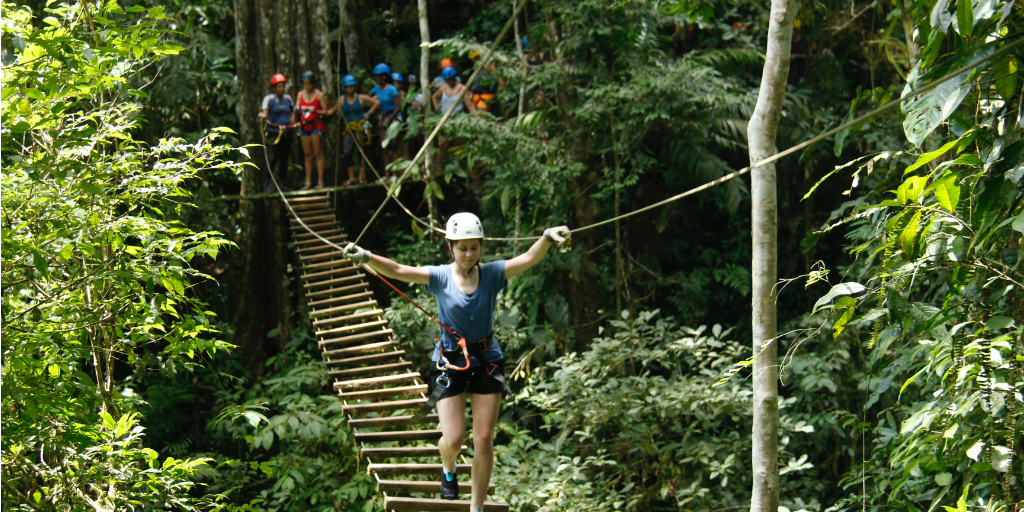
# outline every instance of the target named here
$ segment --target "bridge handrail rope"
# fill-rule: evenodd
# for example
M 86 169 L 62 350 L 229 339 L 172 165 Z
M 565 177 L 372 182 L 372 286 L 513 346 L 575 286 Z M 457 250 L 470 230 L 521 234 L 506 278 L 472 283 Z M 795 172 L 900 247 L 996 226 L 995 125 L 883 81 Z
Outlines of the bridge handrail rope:
M 810 139 L 741 169 L 679 194 L 624 214 L 571 230 L 570 233 L 577 233 L 621 220 L 665 205 L 718 185 L 748 173 L 753 169 L 772 163 L 834 135 L 845 129 L 849 128 L 890 110 L 901 104 L 908 99 L 901 97 Z M 941 84 L 988 61 L 1000 56 L 1023 43 L 1024 39 L 1020 39 L 984 57 L 951 72 L 946 75 L 912 91 L 908 96 L 915 96 L 929 92 Z M 363 229 L 363 234 L 368 229 L 401 181 L 405 174 L 401 177 L 389 191 L 381 206 Z M 484 240 L 495 241 L 523 241 L 538 240 L 540 236 L 530 237 L 485 237 Z M 408 215 L 421 224 L 440 233 L 445 232 L 414 215 L 406 206 L 399 203 Z M 441 125 L 440 123 L 431 135 L 431 140 Z M 523 2 L 520 8 L 527 3 Z M 408 173 L 411 166 L 405 171 Z

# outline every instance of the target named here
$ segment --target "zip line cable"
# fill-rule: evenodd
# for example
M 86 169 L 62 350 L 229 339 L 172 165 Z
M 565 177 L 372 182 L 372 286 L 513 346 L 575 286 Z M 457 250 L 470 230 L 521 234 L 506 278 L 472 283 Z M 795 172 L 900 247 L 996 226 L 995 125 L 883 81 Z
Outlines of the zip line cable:
M 927 93 L 947 81 L 975 68 L 985 62 L 1003 55 L 1023 43 L 1024 38 L 1002 48 L 989 55 L 955 70 L 913 91 L 905 98 L 901 97 L 858 117 L 788 149 L 777 153 L 756 163 L 674 196 L 627 213 L 592 224 L 570 230 L 571 233 L 577 233 L 621 220 L 657 208 L 718 185 L 748 173 L 753 169 L 772 163 L 834 135 L 844 130 L 892 109 L 909 100 L 911 96 L 916 96 Z M 368 229 L 404 178 L 404 173 L 391 189 L 380 207 L 364 228 L 360 236 Z M 483 240 L 496 241 L 523 241 L 538 240 L 540 236 L 531 237 L 487 237 Z M 416 157 L 418 159 L 453 109 L 453 105 L 425 143 Z M 401 205 L 408 215 L 421 224 L 442 233 L 445 231 L 432 226 L 415 215 L 405 206 Z M 508 24 L 499 36 L 499 40 L 507 32 Z M 470 80 L 474 79 L 481 68 L 477 68 Z M 524 2 L 518 6 L 520 10 L 527 2 Z M 412 167 L 406 168 L 406 175 Z
M 444 124 L 451 116 L 456 107 L 462 102 L 465 95 L 488 62 L 499 44 L 509 30 L 527 2 L 524 1 L 518 6 L 475 69 L 465 84 L 460 93 L 430 134 L 420 149 L 402 174 L 388 190 L 384 200 L 360 233 L 353 242 L 357 245 L 381 212 L 401 183 L 412 170 L 420 158 L 424 155 L 430 144 L 437 135 Z

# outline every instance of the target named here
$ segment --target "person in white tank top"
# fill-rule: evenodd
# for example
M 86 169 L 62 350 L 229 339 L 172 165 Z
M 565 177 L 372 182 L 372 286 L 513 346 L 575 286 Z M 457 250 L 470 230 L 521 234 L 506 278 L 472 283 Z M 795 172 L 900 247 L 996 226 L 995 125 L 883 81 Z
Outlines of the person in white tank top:
M 442 68 L 442 77 L 446 82 L 432 96 L 432 102 L 435 109 L 442 115 L 455 105 L 452 114 L 456 115 L 466 111 L 473 114 L 478 110 L 472 102 L 472 95 L 467 92 L 457 104 L 458 97 L 465 87 L 457 79 L 457 71 L 452 65 Z M 450 142 L 448 137 L 441 134 L 438 138 L 438 168 L 443 168 L 447 155 L 448 146 Z

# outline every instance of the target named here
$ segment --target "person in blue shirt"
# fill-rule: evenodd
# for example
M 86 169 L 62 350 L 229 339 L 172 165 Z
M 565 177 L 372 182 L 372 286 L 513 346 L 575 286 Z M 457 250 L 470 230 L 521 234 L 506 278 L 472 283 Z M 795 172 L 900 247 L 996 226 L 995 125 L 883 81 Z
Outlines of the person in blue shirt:
M 505 287 L 508 279 L 516 277 L 541 261 L 553 243 L 563 242 L 569 238 L 570 232 L 566 226 L 550 228 L 524 253 L 511 259 L 480 263 L 484 234 L 480 219 L 472 213 L 457 213 L 449 219 L 446 226 L 446 243 L 452 258 L 450 263 L 437 266 L 414 267 L 401 264 L 350 243 L 342 253 L 353 260 L 367 265 L 384 276 L 407 282 L 427 285 L 427 290 L 435 296 L 440 321 L 471 343 L 480 342 L 483 346 L 476 356 L 469 356 L 468 369 L 461 371 L 456 370 L 467 365 L 466 357 L 448 352 L 460 349 L 454 337 L 445 330 L 441 330 L 441 340 L 431 359 L 444 365 L 450 382 L 436 403 L 442 432 L 438 445 L 442 459 L 441 494 L 444 499 L 456 499 L 459 495 L 455 464 L 465 436 L 465 415 L 467 392 L 472 404 L 474 453 L 472 471 L 471 511 L 482 510 L 493 467 L 493 436 L 498 416 L 503 384 L 491 376 L 504 364 L 503 351 L 493 336 L 494 313 L 498 292 Z
M 381 143 L 385 140 L 387 129 L 391 122 L 396 119 L 399 110 L 398 106 L 404 102 L 404 95 L 392 84 L 393 80 L 390 68 L 386 63 L 381 63 L 374 66 L 373 75 L 378 84 L 369 93 L 380 101 L 381 109 L 381 121 L 378 126 Z M 394 173 L 386 169 L 391 160 L 389 157 L 391 152 L 387 148 L 382 147 L 383 159 L 385 174 L 385 179 L 391 180 L 395 178 Z
M 270 146 L 270 164 L 272 168 L 276 167 L 278 180 L 283 190 L 290 190 L 286 184 L 288 159 L 294 140 L 294 136 L 288 125 L 295 125 L 295 104 L 291 97 L 285 93 L 287 79 L 285 75 L 278 73 L 272 76 L 270 83 L 273 92 L 263 98 L 259 115 L 268 124 L 265 128 L 265 136 Z M 272 184 L 269 179 L 265 185 L 265 191 L 270 192 Z

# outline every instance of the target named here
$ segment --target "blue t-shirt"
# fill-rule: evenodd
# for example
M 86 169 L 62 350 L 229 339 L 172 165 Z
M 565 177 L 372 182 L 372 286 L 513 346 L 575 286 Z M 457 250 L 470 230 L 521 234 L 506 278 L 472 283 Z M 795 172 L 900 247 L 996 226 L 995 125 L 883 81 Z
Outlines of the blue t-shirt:
M 382 89 L 379 85 L 375 87 L 369 92 L 380 101 L 380 107 L 383 112 L 391 111 L 397 108 L 395 100 L 399 95 L 399 92 L 393 85 L 389 84 Z
M 280 97 L 273 93 L 265 96 L 262 102 L 261 108 L 268 111 L 268 121 L 273 124 L 284 125 L 289 123 L 294 104 L 290 96 L 286 94 Z
M 430 284 L 426 286 L 426 290 L 436 296 L 439 320 L 464 337 L 469 342 L 476 342 L 492 334 L 497 294 L 508 284 L 505 275 L 505 260 L 483 263 L 479 268 L 480 276 L 479 285 L 473 294 L 465 295 L 457 286 L 453 277 L 450 265 L 428 266 Z M 484 362 L 494 362 L 503 358 L 503 353 L 494 339 L 482 356 Z M 457 342 L 447 331 L 439 328 L 441 332 L 441 339 L 445 350 L 459 350 Z M 448 362 L 457 366 L 464 366 L 464 358 L 462 356 Z M 436 362 L 439 358 L 439 350 L 435 349 L 431 359 Z M 476 366 L 480 363 L 474 357 L 470 357 L 471 366 Z

